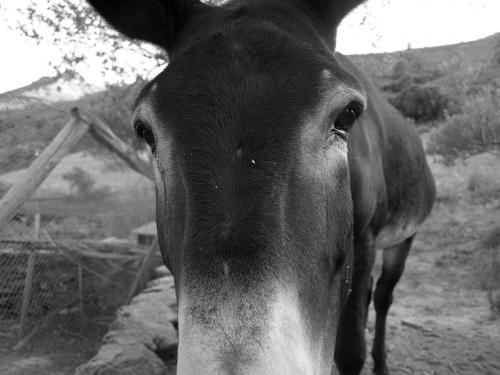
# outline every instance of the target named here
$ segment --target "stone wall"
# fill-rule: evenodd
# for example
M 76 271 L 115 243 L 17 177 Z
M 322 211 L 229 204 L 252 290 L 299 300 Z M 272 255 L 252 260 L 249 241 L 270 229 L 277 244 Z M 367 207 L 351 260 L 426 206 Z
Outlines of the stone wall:
M 136 296 L 129 305 L 121 307 L 117 314 L 117 319 L 111 324 L 110 329 L 103 339 L 103 345 L 95 357 L 77 369 L 75 375 L 116 375 L 120 374 L 141 375 L 175 375 L 175 363 L 177 348 L 177 306 L 173 276 L 167 275 L 151 281 L 146 289 Z

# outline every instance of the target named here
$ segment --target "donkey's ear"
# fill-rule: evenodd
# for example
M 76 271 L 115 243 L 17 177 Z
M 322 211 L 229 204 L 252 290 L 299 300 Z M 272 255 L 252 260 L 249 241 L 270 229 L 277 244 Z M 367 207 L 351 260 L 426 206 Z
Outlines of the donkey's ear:
M 335 39 L 336 30 L 341 21 L 350 11 L 366 1 L 367 0 L 300 0 L 306 7 L 317 19 L 321 24 L 321 31 L 330 39 Z
M 150 42 L 164 48 L 168 51 L 173 45 L 174 41 L 186 22 L 190 14 L 196 9 L 206 7 L 198 0 L 87 0 L 100 15 L 113 27 L 130 38 L 139 39 Z

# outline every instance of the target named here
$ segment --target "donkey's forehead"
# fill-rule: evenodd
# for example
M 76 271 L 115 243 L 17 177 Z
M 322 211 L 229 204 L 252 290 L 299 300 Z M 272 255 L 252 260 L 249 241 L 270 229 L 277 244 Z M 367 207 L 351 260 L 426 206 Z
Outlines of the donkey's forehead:
M 288 96 L 290 100 L 295 99 L 295 106 L 308 105 L 316 99 L 316 103 L 326 96 L 334 96 L 362 90 L 358 82 L 340 66 L 331 51 L 314 48 L 310 43 L 298 40 L 272 22 L 267 20 L 249 21 L 236 20 L 209 32 L 190 43 L 173 56 L 169 66 L 149 84 L 143 89 L 136 102 L 136 107 L 141 103 L 147 103 L 149 108 L 155 102 L 161 101 L 162 106 L 169 105 L 173 107 L 182 103 L 183 108 L 197 104 L 203 104 L 207 108 L 219 99 L 227 98 L 232 101 L 243 98 L 271 102 L 274 96 Z
M 278 114 L 284 114 L 283 109 L 288 113 L 298 110 L 304 115 L 310 115 L 317 112 L 319 117 L 325 117 L 328 111 L 337 106 L 344 106 L 354 99 L 366 108 L 365 91 L 356 81 L 351 81 L 350 76 L 340 77 L 333 69 L 323 68 L 311 74 L 306 74 L 302 79 L 309 80 L 308 85 L 295 85 L 291 82 L 280 85 L 268 86 L 273 83 L 264 78 L 265 83 L 259 82 L 258 78 L 250 76 L 246 77 L 246 82 L 238 81 L 241 87 L 237 88 L 233 85 L 236 80 L 232 77 L 226 75 L 227 84 L 210 87 L 202 84 L 198 87 L 188 87 L 194 85 L 186 80 L 183 93 L 182 80 L 175 80 L 175 85 L 170 85 L 168 76 L 162 75 L 146 85 L 137 98 L 134 107 L 134 117 L 153 124 L 162 124 L 160 113 L 184 113 L 191 108 L 195 111 L 190 114 L 199 113 L 201 105 L 204 109 L 220 110 L 219 117 L 226 113 L 226 109 L 219 107 L 226 105 L 236 105 L 235 110 L 251 103 L 257 104 L 253 110 L 259 113 L 265 112 L 265 107 Z M 210 113 L 201 111 L 206 120 L 211 117 Z

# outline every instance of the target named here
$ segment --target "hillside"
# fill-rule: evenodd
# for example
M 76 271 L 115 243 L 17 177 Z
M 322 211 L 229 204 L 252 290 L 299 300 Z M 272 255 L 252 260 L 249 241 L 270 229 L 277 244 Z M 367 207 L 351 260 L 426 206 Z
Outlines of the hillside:
M 78 107 L 84 111 L 97 115 L 104 119 L 118 135 L 127 141 L 134 143 L 137 148 L 142 147 L 136 140 L 129 126 L 130 106 L 144 82 L 140 81 L 128 87 L 115 87 L 96 93 L 94 88 L 85 84 L 77 74 L 68 72 L 61 76 L 50 78 L 43 78 L 32 84 L 0 95 L 0 174 L 26 167 L 48 143 L 69 119 L 68 113 L 71 107 Z M 500 84 L 500 63 L 495 69 L 490 64 L 496 47 L 500 45 L 500 34 L 496 34 L 477 41 L 445 46 L 407 50 L 391 53 L 360 55 L 350 56 L 353 61 L 372 77 L 377 85 L 382 88 L 389 86 L 394 82 L 393 74 L 396 65 L 401 62 L 410 61 L 417 61 L 419 71 L 439 71 L 441 76 L 432 84 L 445 87 L 456 81 L 474 83 L 479 86 L 496 80 Z M 96 148 L 91 138 L 85 138 L 78 147 L 79 151 Z M 392 93 L 386 93 L 390 99 Z
M 409 55 L 415 56 L 419 59 L 423 66 L 429 69 L 446 69 L 452 66 L 456 70 L 453 72 L 469 76 L 485 68 L 489 71 L 488 66 L 493 57 L 495 51 L 495 47 L 500 43 L 500 33 L 496 33 L 488 37 L 474 41 L 456 44 L 433 47 L 412 49 L 390 53 L 355 55 L 349 56 L 357 65 L 374 79 L 378 84 L 387 79 L 391 74 L 396 63 Z M 494 78 L 498 78 L 497 74 Z
M 0 110 L 0 174 L 27 167 L 41 150 L 54 138 L 57 133 L 71 118 L 69 114 L 71 108 L 78 107 L 83 113 L 90 113 L 103 119 L 112 129 L 121 138 L 139 148 L 143 147 L 131 130 L 129 123 L 131 103 L 144 83 L 143 80 L 126 87 L 113 87 L 103 91 L 87 94 L 78 99 L 52 102 L 34 96 L 26 100 L 25 96 L 0 94 L 0 107 L 18 103 L 19 106 L 14 109 Z M 85 136 L 74 151 L 92 150 L 97 151 L 103 151 L 90 136 Z M 47 92 L 51 87 L 39 86 L 29 92 Z M 44 80 L 49 86 L 54 86 L 54 80 Z M 76 88 L 73 92 L 77 92 Z
M 77 100 L 87 95 L 99 91 L 99 89 L 85 82 L 83 78 L 78 73 L 71 71 L 67 71 L 52 77 L 43 77 L 28 85 L 9 91 L 0 94 L 0 111 L 20 109 L 24 109 L 38 102 L 51 103 L 63 101 Z

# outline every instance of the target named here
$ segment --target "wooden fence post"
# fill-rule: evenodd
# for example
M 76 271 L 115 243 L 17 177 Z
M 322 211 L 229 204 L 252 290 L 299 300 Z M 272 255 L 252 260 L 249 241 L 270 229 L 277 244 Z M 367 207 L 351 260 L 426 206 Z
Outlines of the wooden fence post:
M 29 308 L 31 297 L 31 292 L 34 272 L 36 252 L 31 250 L 28 257 L 26 275 L 24 283 L 23 296 L 21 309 L 20 326 L 19 335 L 21 339 L 26 333 L 26 325 L 28 316 Z
M 11 219 L 22 204 L 29 199 L 39 186 L 62 159 L 77 143 L 88 130 L 89 126 L 81 120 L 76 110 L 72 111 L 74 118 L 70 120 L 38 157 L 30 166 L 25 173 L 7 192 L 0 201 L 0 232 Z
M 78 289 L 79 303 L 79 307 L 80 319 L 81 319 L 80 323 L 83 327 L 85 314 L 84 313 L 84 301 L 83 280 L 83 270 L 80 264 L 78 264 Z M 82 261 L 82 257 L 79 257 L 80 262 Z
M 26 277 L 25 277 L 20 315 L 20 324 L 19 337 L 22 338 L 26 332 L 30 301 L 31 301 L 31 294 L 35 265 L 36 255 L 36 251 L 30 251 L 28 257 L 27 264 Z M 40 220 L 41 218 L 40 207 L 38 203 L 38 209 L 34 217 L 33 228 L 33 237 L 35 241 L 39 238 L 40 224 Z

